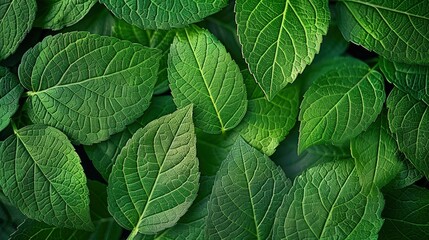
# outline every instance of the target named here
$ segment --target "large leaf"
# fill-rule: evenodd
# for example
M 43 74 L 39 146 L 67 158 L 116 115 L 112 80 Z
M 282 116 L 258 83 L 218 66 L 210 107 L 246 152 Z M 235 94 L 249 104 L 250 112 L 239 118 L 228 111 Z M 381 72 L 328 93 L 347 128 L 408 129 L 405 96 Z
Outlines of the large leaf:
M 396 176 L 385 188 L 386 189 L 400 189 L 411 185 L 422 178 L 423 174 L 412 165 L 409 161 L 404 161 L 404 166 L 401 170 Z
M 364 132 L 357 137 L 351 140 L 350 144 L 352 155 L 355 160 L 356 168 L 362 185 L 367 186 L 375 185 L 380 188 L 384 187 L 387 184 L 405 167 L 400 159 L 398 147 L 396 141 L 390 132 L 387 117 L 387 112 L 383 112 L 373 124 Z
M 12 116 L 18 108 L 18 104 L 19 98 L 23 92 L 23 88 L 19 84 L 18 80 L 15 75 L 11 73 L 8 69 L 0 66 L 0 131 L 2 131 L 9 123 Z
M 122 1 L 110 0 L 100 0 L 101 3 L 105 4 L 107 8 L 113 12 L 117 17 L 126 21 L 143 29 L 166 29 L 183 27 L 189 24 L 200 21 L 207 16 L 217 12 L 222 8 L 226 6 L 228 2 L 227 0 L 126 0 Z
M 281 206 L 277 211 L 276 220 L 274 226 L 274 239 L 330 239 L 334 236 L 338 239 L 376 239 L 379 230 L 383 222 L 381 218 L 381 212 L 383 208 L 383 195 L 375 188 L 365 188 L 360 185 L 358 176 L 353 161 L 347 159 L 328 163 L 314 167 L 308 170 L 302 175 L 296 178 L 289 192 L 285 197 Z
M 91 8 L 98 0 L 37 0 L 37 5 L 38 9 L 37 14 L 35 21 L 35 26 L 54 30 L 58 30 L 64 27 L 70 26 L 76 23 L 80 20 L 89 12 Z
M 1 60 L 7 57 L 11 54 L 17 49 L 19 45 L 31 28 L 34 20 L 36 11 L 37 9 L 35 0 L 3 0 L 0 4 L 0 60 Z
M 385 196 L 386 204 L 382 214 L 385 222 L 379 234 L 381 240 L 412 240 L 429 239 L 429 190 L 415 186 L 411 186 L 397 191 L 399 190 L 389 191 Z
M 153 121 L 135 133 L 120 153 L 109 177 L 108 194 L 109 211 L 120 225 L 131 230 L 130 240 L 139 232 L 145 234 L 154 234 L 175 225 L 181 216 L 185 214 L 197 195 L 199 175 L 198 168 L 198 160 L 196 156 L 196 141 L 192 119 L 192 106 L 187 107 Z
M 108 179 L 111 172 L 112 167 L 121 151 L 128 141 L 137 130 L 145 126 L 150 122 L 164 115 L 171 113 L 176 110 L 176 109 L 171 96 L 160 96 L 158 97 L 154 97 L 151 104 L 143 116 L 138 119 L 133 123 L 127 126 L 125 130 L 112 136 L 107 140 L 99 143 L 87 146 L 84 146 L 85 151 L 93 163 L 95 167 L 101 174 L 106 181 Z
M 398 88 L 407 93 L 418 100 L 422 100 L 429 105 L 429 66 L 419 65 L 414 64 L 414 65 L 402 63 L 395 62 L 391 62 L 383 58 L 380 61 L 380 67 L 387 80 L 392 83 Z
M 18 130 L 0 145 L 0 187 L 13 205 L 30 218 L 56 226 L 80 229 L 92 229 L 93 225 L 90 219 L 88 189 L 86 185 L 86 178 L 78 156 L 70 142 L 64 134 L 55 128 L 43 125 L 31 125 Z
M 429 26 L 429 2 L 426 0 L 409 0 L 405 1 L 401 0 L 337 0 L 338 14 L 338 24 L 341 31 L 346 39 L 377 53 L 393 61 L 413 63 L 429 63 L 429 40 L 428 36 Z
M 348 65 L 341 65 L 336 68 L 331 69 L 322 75 L 316 80 L 305 94 L 304 99 L 301 105 L 300 119 L 301 123 L 300 128 L 300 137 L 298 151 L 300 153 L 310 146 L 325 143 L 342 143 L 357 136 L 368 127 L 377 117 L 381 110 L 385 99 L 384 82 L 381 74 L 367 66 L 366 64 L 357 60 L 350 59 Z
M 276 94 L 289 83 L 294 81 L 298 74 L 302 72 L 307 64 L 311 63 L 315 55 L 319 50 L 323 35 L 327 33 L 329 25 L 329 16 L 328 1 L 322 0 L 311 0 L 307 1 L 295 0 L 236 0 L 236 21 L 238 25 L 238 33 L 240 41 L 243 47 L 243 54 L 249 66 L 250 70 L 255 77 L 259 85 L 269 100 L 273 99 Z
M 74 32 L 48 37 L 25 54 L 19 69 L 19 77 L 23 86 L 28 90 L 28 114 L 33 122 L 46 124 L 59 128 L 69 136 L 74 143 L 90 144 L 106 140 L 111 135 L 121 131 L 143 114 L 149 104 L 156 78 L 160 56 L 159 50 L 146 48 L 140 45 L 110 37 L 94 35 L 82 32 Z
M 178 33 L 171 46 L 168 67 L 168 71 L 170 86 L 176 105 L 180 108 L 192 103 L 195 107 L 195 125 L 208 133 L 223 133 L 237 126 L 245 115 L 247 107 L 246 91 L 242 75 L 238 66 L 231 58 L 222 44 L 209 32 L 201 29 L 195 26 L 192 26 Z
M 429 178 L 429 145 L 427 144 L 429 141 L 429 106 L 422 101 L 418 101 L 410 95 L 396 88 L 395 87 L 389 95 L 387 102 L 387 106 L 389 110 L 388 115 L 389 125 L 391 130 L 395 135 L 400 149 L 416 168 L 425 174 L 426 178 Z
M 276 166 L 269 158 L 247 144 L 242 138 L 238 138 L 226 160 L 222 164 L 220 169 L 216 176 L 214 185 L 208 206 L 207 231 L 207 235 L 208 239 L 268 239 L 271 235 L 276 210 L 280 205 L 283 197 L 288 191 L 291 184 L 280 167 Z

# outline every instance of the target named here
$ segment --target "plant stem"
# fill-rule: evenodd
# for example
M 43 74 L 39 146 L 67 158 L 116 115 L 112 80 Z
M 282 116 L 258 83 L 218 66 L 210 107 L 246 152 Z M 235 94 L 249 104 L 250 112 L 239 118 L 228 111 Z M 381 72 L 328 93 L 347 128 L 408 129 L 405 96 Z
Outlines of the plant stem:
M 138 232 L 138 228 L 136 227 L 134 227 L 132 231 L 128 237 L 127 236 L 127 240 L 132 240 L 137 236 Z

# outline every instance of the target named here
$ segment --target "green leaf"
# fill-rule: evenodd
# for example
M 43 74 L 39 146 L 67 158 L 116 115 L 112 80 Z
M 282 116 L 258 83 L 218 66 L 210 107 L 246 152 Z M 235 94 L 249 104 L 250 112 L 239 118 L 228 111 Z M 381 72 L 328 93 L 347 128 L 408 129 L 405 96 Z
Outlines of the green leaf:
M 11 234 L 15 231 L 20 223 L 24 221 L 26 217 L 16 208 L 9 203 L 9 202 L 0 190 L 0 239 L 8 239 Z
M 291 189 L 284 199 L 282 204 L 277 212 L 276 219 L 274 226 L 274 232 L 273 239 L 331 239 L 333 235 L 338 239 L 376 239 L 379 230 L 383 222 L 380 215 L 384 205 L 382 194 L 375 188 L 365 188 L 360 185 L 356 169 L 352 159 L 331 162 L 311 168 L 302 175 L 296 178 Z
M 418 170 L 425 174 L 426 178 L 429 178 L 429 145 L 427 144 L 429 141 L 429 106 L 422 101 L 419 101 L 415 99 L 410 95 L 396 88 L 394 88 L 389 95 L 387 102 L 387 106 L 389 110 L 388 115 L 389 124 L 391 131 L 395 134 L 399 147 L 400 151 L 404 153 L 405 155 Z
M 168 64 L 168 71 L 171 91 L 176 105 L 180 108 L 192 103 L 195 107 L 195 125 L 208 133 L 223 133 L 237 126 L 245 115 L 247 107 L 246 91 L 242 75 L 237 64 L 233 61 L 223 45 L 210 33 L 195 26 L 192 26 L 178 33 L 171 46 Z
M 89 212 L 89 204 L 88 189 L 86 185 L 86 178 L 78 156 L 70 142 L 62 132 L 52 127 L 41 125 L 31 125 L 15 131 L 15 134 L 6 139 L 0 146 L 0 187 L 12 204 L 28 217 L 51 225 L 77 229 L 93 229 Z
M 385 196 L 386 205 L 382 215 L 385 220 L 385 222 L 379 234 L 381 240 L 403 240 L 405 239 L 410 240 L 429 239 L 429 190 L 415 186 L 411 186 L 397 191 L 389 191 Z
M 368 127 L 377 117 L 381 110 L 385 99 L 384 82 L 381 74 L 370 68 L 365 63 L 351 59 L 348 65 L 342 65 L 332 69 L 325 73 L 316 80 L 304 95 L 304 99 L 301 105 L 301 110 L 299 118 L 301 122 L 300 129 L 300 136 L 298 149 L 298 153 L 313 145 L 327 143 L 342 143 L 357 136 Z
M 391 0 L 387 1 L 383 0 L 337 0 L 338 25 L 344 37 L 348 40 L 393 61 L 424 64 L 429 64 L 429 40 L 428 36 L 429 16 L 429 2 L 426 0 Z
M 0 132 L 8 125 L 13 114 L 17 111 L 18 107 L 18 102 L 21 95 L 23 91 L 23 89 L 19 84 L 18 80 L 15 75 L 11 73 L 8 69 L 0 66 Z
M 226 0 L 165 0 L 161 1 L 157 0 L 144 0 L 146 1 L 132 0 L 119 1 L 113 0 L 99 0 L 103 4 L 119 18 L 142 29 L 166 29 L 183 27 L 189 24 L 201 21 L 204 18 L 219 11 L 221 9 L 227 5 L 228 1 Z
M 429 105 L 429 66 L 419 65 L 414 65 L 395 62 L 391 62 L 383 58 L 380 61 L 380 67 L 387 80 L 392 83 L 398 88 L 403 91 L 410 94 L 413 97 L 424 102 Z
M 37 8 L 35 0 L 2 0 L 0 7 L 0 60 L 4 59 L 14 53 L 26 35 L 30 30 L 34 21 Z
M 396 141 L 390 132 L 388 125 L 387 112 L 383 112 L 373 124 L 364 132 L 357 137 L 351 140 L 350 145 L 352 155 L 355 160 L 357 173 L 363 186 L 370 186 L 374 185 L 381 189 L 383 187 L 396 177 L 397 174 L 405 167 L 399 157 L 399 151 Z
M 170 51 L 170 46 L 176 34 L 176 30 L 143 30 L 135 26 L 129 24 L 122 20 L 118 20 L 113 27 L 113 36 L 117 37 L 121 39 L 128 40 L 132 42 L 139 43 L 145 46 L 158 49 L 162 51 L 162 54 L 159 67 L 158 78 L 154 91 L 155 94 L 160 94 L 168 91 L 168 75 L 167 71 L 168 63 L 168 55 Z
M 154 234 L 175 225 L 181 216 L 183 216 L 197 195 L 199 175 L 198 168 L 198 160 L 196 156 L 196 142 L 192 120 L 192 105 L 187 107 L 153 121 L 135 133 L 120 153 L 109 177 L 108 194 L 109 211 L 121 226 L 132 231 L 129 237 L 131 239 L 139 233 L 148 234 Z
M 315 55 L 319 50 L 323 35 L 328 32 L 330 14 L 328 7 L 328 1 L 322 0 L 296 1 L 272 0 L 237 0 L 236 5 L 236 20 L 238 27 L 238 35 L 243 48 L 243 54 L 249 66 L 251 72 L 269 100 L 273 99 L 275 95 L 289 83 L 293 82 L 299 73 L 303 71 L 306 65 L 311 63 Z
M 98 0 L 37 0 L 37 5 L 38 9 L 37 14 L 35 21 L 35 26 L 47 29 L 58 30 L 64 27 L 70 26 L 76 23 L 80 20 L 89 12 L 91 8 Z
M 246 115 L 236 129 L 240 134 L 248 143 L 268 156 L 272 155 L 281 141 L 283 140 L 295 124 L 298 113 L 299 105 L 299 96 L 300 90 L 297 85 L 289 86 L 280 91 L 271 101 L 266 100 L 263 93 L 257 85 L 252 75 L 247 72 L 245 75 L 245 84 L 247 88 L 248 98 L 248 106 Z
M 314 61 L 314 62 L 326 59 L 327 60 L 342 55 L 347 49 L 349 45 L 349 43 L 345 40 L 337 26 L 332 24 L 329 28 L 328 32 L 326 36 L 324 36 L 323 41 L 320 47 L 320 52 L 315 56 Z M 331 18 L 331 24 L 332 22 L 333 21 Z
M 61 130 L 69 136 L 73 142 L 80 144 L 92 144 L 106 140 L 112 135 L 125 129 L 125 126 L 133 122 L 140 117 L 149 105 L 157 73 L 160 56 L 159 50 L 146 48 L 140 45 L 110 37 L 94 35 L 82 32 L 73 32 L 48 37 L 25 54 L 19 69 L 19 77 L 22 84 L 25 88 L 30 90 L 27 94 L 28 114 L 31 120 L 36 123 L 41 123 L 53 126 Z
M 176 110 L 174 103 L 171 96 L 160 96 L 158 97 L 154 97 L 151 104 L 143 116 L 138 119 L 133 123 L 127 126 L 125 130 L 112 136 L 107 140 L 96 144 L 84 146 L 85 151 L 93 163 L 95 167 L 101 174 L 105 180 L 108 180 L 112 167 L 121 151 L 128 141 L 137 130 L 145 126 L 150 122 L 164 115 L 171 113 Z
M 271 235 L 272 227 L 274 220 L 276 210 L 280 205 L 283 197 L 288 191 L 291 184 L 280 167 L 276 166 L 269 158 L 247 144 L 242 138 L 238 138 L 226 160 L 222 164 L 216 178 L 208 206 L 207 231 L 207 235 L 208 239 L 268 239 Z
M 423 178 L 423 174 L 414 167 L 409 161 L 404 161 L 404 166 L 401 170 L 396 176 L 386 187 L 386 189 L 401 189 L 411 185 L 422 178 Z

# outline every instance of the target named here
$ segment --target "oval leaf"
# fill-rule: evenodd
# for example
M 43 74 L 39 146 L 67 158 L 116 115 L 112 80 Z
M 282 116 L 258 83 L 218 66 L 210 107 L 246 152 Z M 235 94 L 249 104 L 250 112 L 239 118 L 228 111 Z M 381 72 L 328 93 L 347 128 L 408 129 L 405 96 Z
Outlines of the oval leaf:
M 303 71 L 306 65 L 311 63 L 315 55 L 319 50 L 323 35 L 328 31 L 330 15 L 328 5 L 328 1 L 322 0 L 311 0 L 307 1 L 295 0 L 288 1 L 282 0 L 236 0 L 236 20 L 238 27 L 238 35 L 243 48 L 243 54 L 249 66 L 250 71 L 269 100 L 273 99 L 275 95 L 289 83 L 293 82 L 299 73 Z
M 223 45 L 210 33 L 195 26 L 192 26 L 178 33 L 171 46 L 168 67 L 170 86 L 176 105 L 180 108 L 192 103 L 195 107 L 195 125 L 208 133 L 223 133 L 237 126 L 245 115 L 247 107 L 246 91 L 242 75 L 238 66 L 231 58 Z
M 113 168 L 109 178 L 108 191 L 108 197 L 109 211 L 120 225 L 132 231 L 130 239 L 138 233 L 149 234 L 154 234 L 175 225 L 179 219 L 189 208 L 196 196 L 199 182 L 198 161 L 196 154 L 196 142 L 192 120 L 192 106 L 187 107 L 153 121 L 135 133 L 122 150 Z
M 349 60 L 349 65 L 342 65 L 327 72 L 318 78 L 304 95 L 304 99 L 301 105 L 300 119 L 301 123 L 300 128 L 300 135 L 298 151 L 300 153 L 310 146 L 323 143 L 341 143 L 355 137 L 367 128 L 375 120 L 382 109 L 382 106 L 385 100 L 384 81 L 380 73 L 370 68 L 364 63 L 357 60 Z
M 19 77 L 23 86 L 28 90 L 28 114 L 33 122 L 47 124 L 58 128 L 68 135 L 74 142 L 82 144 L 91 144 L 105 140 L 111 135 L 121 131 L 128 125 L 140 117 L 149 105 L 155 83 L 161 54 L 159 50 L 147 48 L 140 45 L 110 37 L 99 36 L 82 32 L 71 32 L 46 38 L 32 49 L 26 52 L 19 68 Z
M 13 114 L 17 111 L 18 107 L 18 102 L 21 95 L 23 91 L 23 89 L 19 84 L 18 80 L 15 75 L 11 73 L 8 69 L 0 66 L 0 132 L 8 125 Z
M 55 128 L 43 125 L 31 125 L 18 130 L 0 145 L 0 187 L 11 202 L 30 218 L 55 226 L 79 229 L 94 229 L 90 218 L 88 189 L 86 185 L 86 178 L 78 156 L 70 142 L 64 134 Z

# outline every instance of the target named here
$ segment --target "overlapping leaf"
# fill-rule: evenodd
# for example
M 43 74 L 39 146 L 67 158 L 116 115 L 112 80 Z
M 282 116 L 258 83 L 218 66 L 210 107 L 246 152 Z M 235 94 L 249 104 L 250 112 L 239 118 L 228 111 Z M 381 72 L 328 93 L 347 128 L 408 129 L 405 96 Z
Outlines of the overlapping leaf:
M 147 48 L 140 45 L 110 37 L 101 36 L 80 32 L 71 32 L 46 38 L 32 49 L 26 52 L 19 68 L 19 77 L 22 84 L 28 91 L 28 114 L 33 122 L 47 124 L 59 128 L 64 132 L 76 143 L 91 144 L 105 140 L 111 135 L 121 131 L 143 114 L 149 104 L 156 78 L 160 56 L 159 50 Z
M 198 160 L 196 156 L 196 142 L 192 120 L 192 106 L 187 107 L 153 121 L 135 133 L 120 153 L 109 178 L 108 191 L 108 197 L 109 211 L 120 225 L 131 230 L 130 240 L 139 233 L 148 234 L 154 234 L 175 225 L 179 219 L 191 205 L 197 194 L 199 177 L 198 166 Z
M 259 85 L 269 100 L 273 99 L 275 95 L 289 83 L 294 81 L 298 74 L 302 72 L 307 64 L 311 63 L 315 55 L 319 50 L 323 35 L 327 33 L 329 25 L 329 15 L 328 2 L 324 0 L 311 0 L 307 1 L 295 0 L 286 1 L 284 0 L 236 0 L 236 21 L 238 25 L 238 33 L 240 41 L 243 47 L 243 54 L 249 66 L 250 71 L 255 77 Z
M 18 108 L 18 104 L 19 98 L 23 92 L 23 88 L 19 84 L 18 80 L 15 75 L 11 73 L 8 69 L 0 66 L 0 131 L 4 129 L 9 123 L 12 116 Z
M 88 189 L 86 185 L 86 178 L 78 156 L 70 142 L 64 134 L 55 128 L 43 125 L 31 125 L 18 130 L 0 145 L 0 187 L 13 205 L 30 218 L 56 226 L 79 229 L 92 229 L 93 225 L 90 218 Z
M 180 108 L 192 103 L 195 107 L 195 125 L 208 133 L 223 133 L 237 126 L 245 115 L 247 107 L 246 91 L 242 75 L 237 64 L 233 61 L 223 45 L 210 33 L 195 26 L 192 26 L 178 33 L 171 46 L 168 67 L 168 71 L 170 86 L 176 105 Z

